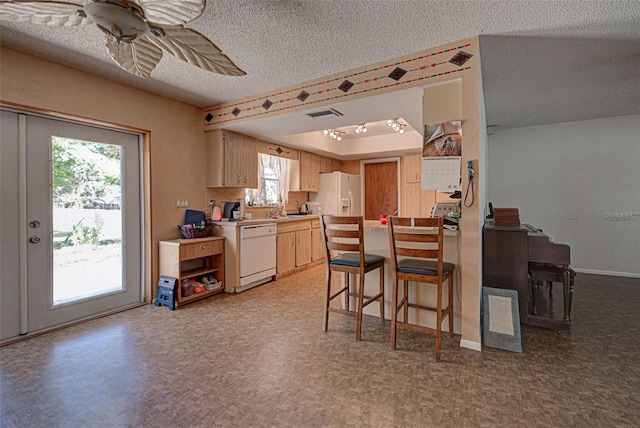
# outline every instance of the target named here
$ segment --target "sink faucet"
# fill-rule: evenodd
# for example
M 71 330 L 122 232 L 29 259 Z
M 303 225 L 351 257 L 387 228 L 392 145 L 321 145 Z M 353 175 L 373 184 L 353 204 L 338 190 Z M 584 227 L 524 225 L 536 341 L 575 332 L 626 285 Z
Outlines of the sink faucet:
M 274 217 L 280 215 L 282 211 L 282 207 L 280 206 L 274 208 L 269 211 L 269 217 Z

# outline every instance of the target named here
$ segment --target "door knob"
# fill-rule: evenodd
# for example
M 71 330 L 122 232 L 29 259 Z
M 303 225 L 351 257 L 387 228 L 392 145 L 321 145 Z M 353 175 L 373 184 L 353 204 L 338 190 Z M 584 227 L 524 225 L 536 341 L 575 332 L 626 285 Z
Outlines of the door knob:
M 29 237 L 29 242 L 32 243 L 36 244 L 40 242 L 40 237 L 36 235 Z

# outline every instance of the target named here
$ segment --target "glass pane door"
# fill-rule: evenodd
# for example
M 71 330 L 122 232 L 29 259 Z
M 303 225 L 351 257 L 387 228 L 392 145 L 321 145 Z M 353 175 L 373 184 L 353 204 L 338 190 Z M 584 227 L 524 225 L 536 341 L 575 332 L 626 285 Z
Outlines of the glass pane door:
M 122 180 L 121 147 L 117 145 L 78 140 L 62 137 L 53 136 L 51 140 L 52 156 L 52 181 L 53 222 L 53 305 L 63 304 L 123 290 L 122 213 L 121 209 L 122 193 Z

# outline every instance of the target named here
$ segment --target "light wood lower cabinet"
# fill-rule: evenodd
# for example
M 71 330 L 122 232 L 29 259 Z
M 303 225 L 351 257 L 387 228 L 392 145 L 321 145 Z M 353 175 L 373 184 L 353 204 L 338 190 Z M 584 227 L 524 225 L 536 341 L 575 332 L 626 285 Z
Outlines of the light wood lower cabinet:
M 301 231 L 296 232 L 296 267 L 299 267 L 311 262 L 312 261 L 311 252 L 311 229 L 307 230 Z
M 295 269 L 296 259 L 295 246 L 296 236 L 295 232 L 277 233 L 276 249 L 277 247 L 276 272 L 277 275 L 283 274 Z
M 212 275 L 224 285 L 225 280 L 224 275 L 224 237 L 206 237 L 206 238 L 184 239 L 179 239 L 159 242 L 159 274 L 175 278 L 179 281 L 177 300 L 179 306 L 219 293 L 223 291 L 223 287 L 192 294 L 188 296 L 183 296 L 181 284 L 183 279 L 193 279 L 197 281 L 202 277 Z
M 320 220 L 312 220 L 311 239 L 311 260 L 314 262 L 323 259 L 325 254 L 324 245 L 322 237 L 322 233 L 320 227 Z
M 286 274 L 306 269 L 314 260 L 312 256 L 313 252 L 311 220 L 303 220 L 299 221 L 278 223 L 277 244 L 276 275 L 280 277 Z

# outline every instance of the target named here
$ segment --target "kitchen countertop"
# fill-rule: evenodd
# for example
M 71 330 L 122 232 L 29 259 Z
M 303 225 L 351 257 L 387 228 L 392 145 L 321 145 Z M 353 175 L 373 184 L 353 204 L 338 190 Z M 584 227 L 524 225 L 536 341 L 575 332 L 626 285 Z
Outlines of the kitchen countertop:
M 258 224 L 271 223 L 280 223 L 319 219 L 319 214 L 311 214 L 309 215 L 292 215 L 284 217 L 270 218 L 261 217 L 259 218 L 245 219 L 237 221 L 230 221 L 226 220 L 213 222 L 215 225 L 227 227 L 233 227 Z M 365 231 L 383 232 L 387 234 L 387 224 L 383 225 L 377 220 L 364 220 L 363 224 Z M 459 231 L 445 229 L 443 234 L 446 236 L 457 236 Z
M 386 233 L 388 228 L 387 224 L 382 224 L 377 220 L 364 220 L 363 225 L 365 231 L 383 232 Z M 456 230 L 443 229 L 443 236 L 457 236 L 458 231 Z M 434 232 L 438 229 L 434 228 Z
M 301 221 L 318 219 L 320 215 L 309 214 L 311 215 L 291 215 L 284 217 L 269 218 L 263 217 L 249 219 L 245 219 L 237 221 L 230 221 L 226 220 L 216 221 L 213 222 L 215 225 L 229 227 L 233 227 L 269 223 L 279 223 Z

